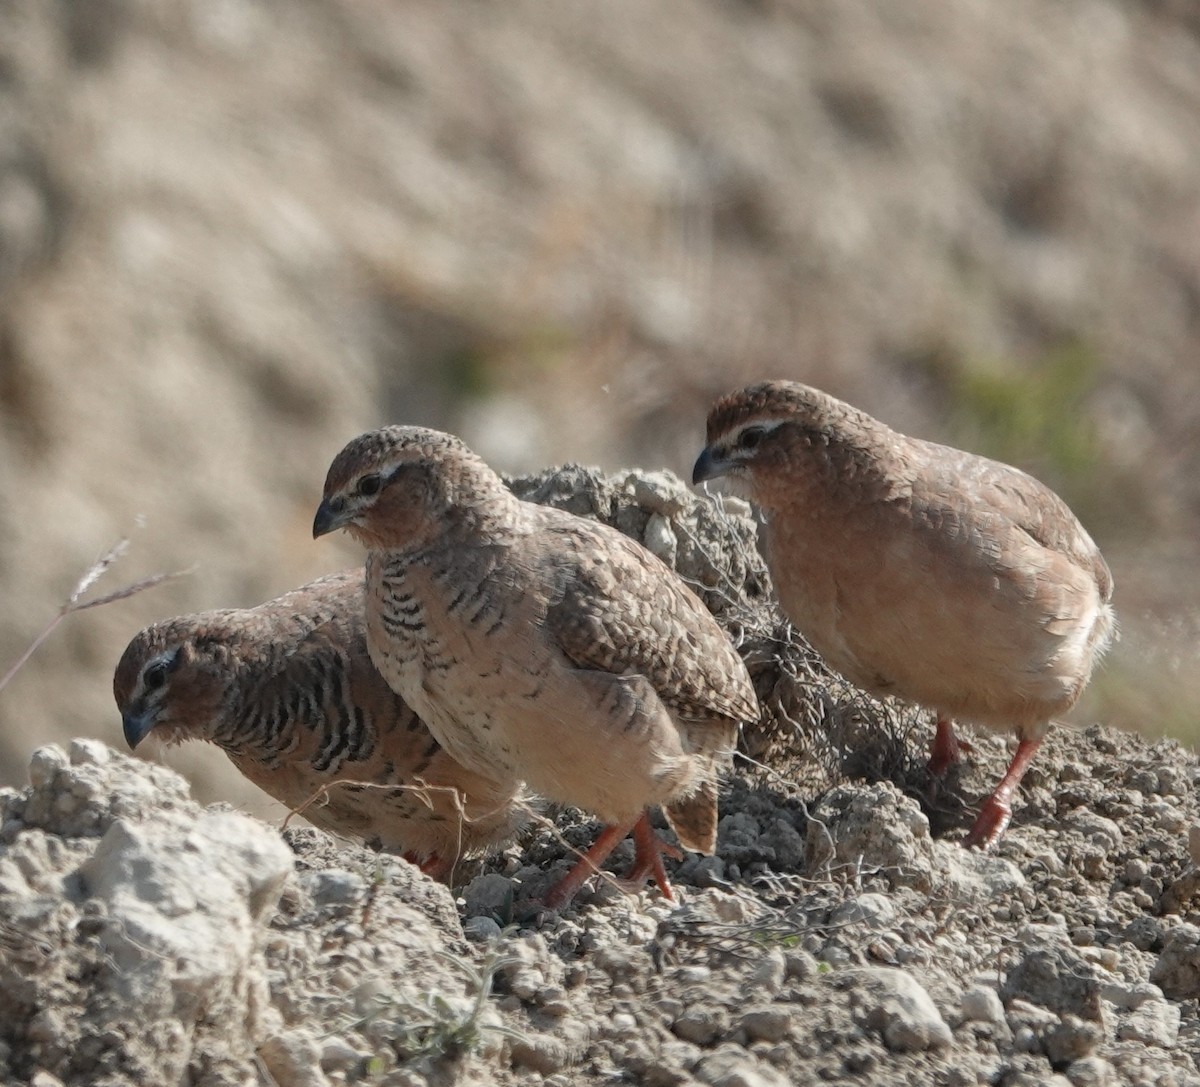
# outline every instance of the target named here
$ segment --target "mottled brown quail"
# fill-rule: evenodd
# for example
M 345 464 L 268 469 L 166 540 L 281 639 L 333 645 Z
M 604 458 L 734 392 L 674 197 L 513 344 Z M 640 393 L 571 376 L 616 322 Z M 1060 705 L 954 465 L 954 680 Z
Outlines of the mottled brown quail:
M 328 576 L 255 608 L 206 612 L 162 621 L 137 633 L 125 651 L 114 675 L 114 692 L 128 743 L 134 748 L 150 733 L 168 743 L 199 739 L 218 745 L 248 779 L 319 827 L 407 856 L 437 878 L 448 878 L 460 857 L 501 846 L 516 836 L 532 811 L 513 783 L 465 768 L 444 751 L 414 711 L 392 690 L 372 664 L 366 645 L 362 570 Z
M 982 807 L 966 842 L 988 849 L 1000 838 L 1011 817 L 1011 798 L 1054 716 L 1073 706 L 1113 636 L 1112 577 L 1098 549 L 1066 504 L 1042 483 L 1016 468 L 973 454 L 900 434 L 860 410 L 806 385 L 773 380 L 733 392 L 714 404 L 707 421 L 707 445 L 694 466 L 694 483 L 725 475 L 742 482 L 765 517 L 765 553 L 783 610 L 832 667 L 873 695 L 896 695 L 935 710 L 938 722 L 930 768 L 939 774 L 959 756 L 952 717 L 1015 732 L 1020 742 L 1006 774 Z
M 660 804 L 684 846 L 705 853 L 715 849 L 718 776 L 732 754 L 738 723 L 757 717 L 757 704 L 748 674 L 731 643 L 706 608 L 678 576 L 639 544 L 604 524 L 518 500 L 490 467 L 454 436 L 423 428 L 394 426 L 359 436 L 338 453 L 328 473 L 313 536 L 344 527 L 367 548 L 368 641 L 373 659 L 388 681 L 415 707 L 450 753 L 476 771 L 525 782 L 541 796 L 593 812 L 607 824 L 594 846 L 545 900 L 553 909 L 565 903 L 625 835 L 634 830 L 637 852 L 631 879 L 651 875 L 669 897 L 660 843 L 647 820 L 646 808 Z

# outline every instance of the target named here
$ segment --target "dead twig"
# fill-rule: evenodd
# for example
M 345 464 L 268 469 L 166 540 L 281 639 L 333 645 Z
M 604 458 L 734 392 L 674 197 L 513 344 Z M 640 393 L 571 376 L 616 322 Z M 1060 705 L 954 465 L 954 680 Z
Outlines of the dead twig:
M 73 613 L 109 604 L 132 596 L 165 582 L 192 573 L 191 569 L 177 572 L 153 575 L 139 580 L 101 596 L 88 600 L 81 599 L 126 551 L 129 545 L 129 538 L 122 538 L 90 566 L 79 580 L 58 612 L 4 674 L 0 679 L 0 692 L 67 616 Z

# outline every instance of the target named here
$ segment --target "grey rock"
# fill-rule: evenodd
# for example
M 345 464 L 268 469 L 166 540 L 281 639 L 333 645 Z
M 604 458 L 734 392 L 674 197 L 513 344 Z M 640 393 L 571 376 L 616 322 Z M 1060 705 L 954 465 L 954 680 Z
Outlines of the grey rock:
M 748 1009 L 741 1017 L 739 1025 L 751 1041 L 780 1042 L 787 1036 L 791 1029 L 795 1010 L 781 1005 L 766 1005 Z
M 308 1031 L 294 1030 L 268 1037 L 258 1048 L 258 1054 L 269 1073 L 277 1083 L 293 1085 L 297 1087 L 328 1087 L 329 1081 L 322 1069 L 322 1049 Z
M 1045 944 L 1029 948 L 1009 970 L 1002 989 L 1005 1001 L 1017 998 L 1063 1012 L 1068 1012 L 1093 1021 L 1099 1020 L 1101 1013 L 1101 988 L 1095 967 L 1068 945 Z
M 1145 1045 L 1169 1049 L 1175 1045 L 1178 1038 L 1182 1013 L 1178 1005 L 1162 1000 L 1148 1000 L 1133 1011 L 1121 1017 L 1118 1023 L 1116 1032 L 1118 1040 L 1139 1042 Z
M 791 1087 L 786 1078 L 774 1068 L 756 1059 L 745 1051 L 736 1046 L 725 1046 L 702 1058 L 695 1067 L 694 1074 L 699 1081 L 712 1087 Z
M 1098 1023 L 1081 1019 L 1073 1015 L 1067 1015 L 1042 1035 L 1043 1050 L 1055 1065 L 1060 1066 L 1089 1056 L 1103 1040 L 1104 1034 Z
M 462 924 L 464 935 L 473 942 L 484 943 L 497 939 L 501 936 L 502 930 L 499 924 L 489 916 L 477 915 L 466 918 Z
M 1065 1070 L 1065 1075 L 1072 1087 L 1115 1087 L 1120 1082 L 1116 1071 L 1108 1061 L 1096 1056 L 1088 1056 L 1072 1062 Z
M 842 903 L 834 909 L 830 916 L 830 925 L 865 924 L 875 927 L 883 927 L 894 921 L 897 909 L 888 897 L 879 893 L 868 892 Z
M 462 891 L 467 916 L 502 916 L 511 910 L 514 894 L 514 886 L 512 880 L 498 873 L 486 873 L 473 878 Z
M 1200 996 L 1200 928 L 1190 924 L 1179 924 L 1167 935 L 1163 948 L 1151 973 L 1150 980 L 1159 986 L 1167 997 L 1173 1000 L 1188 1000 Z
M 1003 1004 L 995 989 L 985 986 L 975 986 L 965 991 L 961 998 L 961 1010 L 964 1020 L 993 1023 L 1002 1023 L 1005 1019 Z
M 672 1023 L 671 1030 L 677 1037 L 697 1045 L 704 1046 L 710 1045 L 727 1034 L 730 1028 L 730 1017 L 726 1010 L 718 1006 L 703 1006 L 688 1009 Z
M 906 971 L 893 968 L 879 967 L 854 969 L 844 972 L 835 983 L 850 990 L 852 1004 L 856 1006 L 865 1025 L 879 1033 L 888 1049 L 898 1052 L 909 1052 L 940 1048 L 949 1045 L 952 1040 L 951 1031 L 928 993 L 914 977 Z
M 893 888 L 907 886 L 926 893 L 933 888 L 933 848 L 928 821 L 914 800 L 905 796 L 890 782 L 876 782 L 865 786 L 835 786 L 815 807 L 808 825 L 805 863 L 811 873 L 838 867 L 850 869 L 860 866 L 881 870 Z

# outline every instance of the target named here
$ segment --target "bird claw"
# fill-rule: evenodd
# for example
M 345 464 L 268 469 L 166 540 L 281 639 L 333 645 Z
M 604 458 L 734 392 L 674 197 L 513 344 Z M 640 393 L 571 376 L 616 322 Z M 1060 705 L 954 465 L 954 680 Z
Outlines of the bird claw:
M 680 848 L 662 840 L 650 825 L 648 818 L 644 814 L 634 828 L 635 846 L 635 856 L 633 864 L 619 884 L 631 891 L 641 890 L 648 878 L 653 878 L 663 895 L 669 900 L 674 901 L 674 894 L 663 864 L 663 856 L 679 861 L 683 860 L 685 855 Z
M 993 794 L 984 802 L 974 823 L 963 844 L 967 848 L 977 847 L 984 852 L 990 851 L 1003 834 L 1012 818 L 1011 804 Z
M 567 904 L 591 875 L 599 873 L 599 866 L 626 835 L 632 830 L 635 840 L 635 859 L 629 871 L 623 879 L 613 881 L 629 891 L 638 891 L 648 878 L 653 878 L 664 896 L 669 900 L 674 900 L 674 895 L 661 858 L 665 856 L 680 860 L 685 855 L 678 848 L 661 840 L 651 826 L 647 815 L 643 813 L 633 825 L 608 826 L 601 833 L 591 848 L 583 854 L 574 866 L 551 890 L 544 899 L 545 906 L 555 912 Z

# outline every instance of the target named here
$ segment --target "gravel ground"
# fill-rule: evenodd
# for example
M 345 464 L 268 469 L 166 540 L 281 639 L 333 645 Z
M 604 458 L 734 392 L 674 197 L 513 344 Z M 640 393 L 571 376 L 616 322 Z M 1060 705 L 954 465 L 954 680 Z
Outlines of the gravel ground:
M 936 790 L 922 768 L 931 727 L 921 714 L 867 701 L 830 677 L 773 612 L 742 507 L 693 496 L 669 475 L 638 473 L 610 477 L 570 468 L 513 484 L 515 488 L 610 520 L 655 545 L 698 585 L 751 662 L 765 709 L 725 790 L 717 856 L 688 858 L 674 868 L 676 901 L 596 879 L 557 917 L 536 904 L 596 828 L 578 812 L 559 811 L 523 842 L 440 887 L 408 864 L 300 825 L 281 830 L 219 806 L 201 808 L 173 770 L 120 755 L 93 739 L 36 752 L 25 788 L 0 794 L 0 1082 L 25 1084 L 376 1085 L 507 1084 L 756 1087 L 807 1083 L 1200 1087 L 1200 814 L 1195 795 L 1200 763 L 1182 748 L 1096 727 L 1054 730 L 1024 782 L 1012 827 L 994 856 L 964 850 L 958 843 L 1008 757 L 1004 738 L 980 732 L 964 769 Z M 615 873 L 630 859 L 628 844 L 611 861 Z

